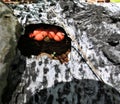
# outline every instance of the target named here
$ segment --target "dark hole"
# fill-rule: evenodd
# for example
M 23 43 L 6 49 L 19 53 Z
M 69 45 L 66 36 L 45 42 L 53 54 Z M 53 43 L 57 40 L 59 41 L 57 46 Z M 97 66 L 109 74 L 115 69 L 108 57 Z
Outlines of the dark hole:
M 117 46 L 119 44 L 119 40 L 117 39 L 112 39 L 112 38 L 108 40 L 109 45 L 113 46 Z
M 56 58 L 58 55 L 59 59 L 61 55 L 66 56 L 62 54 L 64 54 L 69 51 L 70 53 L 71 47 L 71 40 L 67 35 L 64 29 L 61 27 L 53 25 L 45 24 L 31 24 L 25 27 L 25 34 L 21 36 L 18 42 L 18 48 L 21 52 L 21 54 L 27 57 L 30 57 L 32 55 L 36 55 L 36 56 L 40 54 L 41 53 L 47 53 L 51 55 L 51 54 L 55 53 Z M 47 41 L 43 41 L 45 40 L 39 41 L 32 39 L 34 38 L 29 38 L 29 34 L 32 33 L 33 33 L 34 30 L 42 28 L 46 29 L 50 29 L 52 27 L 54 29 L 56 29 L 64 33 L 65 34 L 64 39 L 58 42 L 52 39 L 53 40 Z
M 9 15 L 5 15 L 4 17 L 5 19 L 9 19 L 11 17 Z
M 119 41 L 108 41 L 108 43 L 112 46 L 117 46 L 119 43 Z

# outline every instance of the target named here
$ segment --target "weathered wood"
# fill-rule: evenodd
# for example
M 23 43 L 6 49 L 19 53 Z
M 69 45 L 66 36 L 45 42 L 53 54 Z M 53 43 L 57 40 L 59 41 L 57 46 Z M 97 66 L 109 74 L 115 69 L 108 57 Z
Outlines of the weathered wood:
M 10 100 L 3 99 L 4 103 L 17 104 L 26 104 L 24 103 L 32 104 L 36 103 L 37 104 L 60 104 L 64 103 L 71 104 L 107 104 L 105 103 L 114 104 L 118 104 L 120 101 L 120 68 L 119 60 L 120 58 L 116 56 L 120 53 L 120 46 L 119 42 L 120 38 L 120 23 L 119 25 L 120 17 L 120 7 L 114 4 L 110 4 L 101 6 L 84 3 L 80 3 L 75 1 L 65 0 L 67 1 L 61 0 L 58 2 L 47 2 L 47 0 L 43 0 L 42 2 L 37 4 L 21 5 L 16 6 L 16 10 L 14 4 L 13 6 L 15 15 L 18 17 L 20 23 L 24 26 L 34 23 L 34 24 L 43 23 L 61 26 L 65 30 L 67 34 L 71 39 L 71 51 L 69 55 L 69 62 L 62 64 L 57 60 L 53 60 L 46 56 L 42 56 L 38 58 L 31 56 L 31 58 L 26 58 L 26 69 L 22 73 L 21 82 L 19 82 L 17 86 L 14 90 L 12 94 L 5 94 L 4 97 Z M 92 73 L 88 64 L 92 64 L 91 68 L 95 68 L 99 73 L 104 82 L 98 81 L 97 77 Z M 6 92 L 8 92 L 12 89 L 7 89 Z M 115 54 L 115 58 L 110 56 Z M 89 59 L 90 63 L 86 63 Z M 13 73 L 15 74 L 19 72 Z M 82 50 L 82 52 L 79 51 Z M 116 52 L 116 54 L 113 53 Z

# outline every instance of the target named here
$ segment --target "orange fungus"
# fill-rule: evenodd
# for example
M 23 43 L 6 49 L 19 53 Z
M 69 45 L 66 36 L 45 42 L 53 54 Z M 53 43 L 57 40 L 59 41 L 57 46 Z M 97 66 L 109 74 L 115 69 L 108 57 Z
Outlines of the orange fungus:
M 44 36 L 40 33 L 38 34 L 34 37 L 35 40 L 40 41 L 44 39 Z
M 34 30 L 33 33 L 35 35 L 41 32 L 40 28 L 39 30 Z
M 60 41 L 64 39 L 64 33 L 60 32 L 57 32 L 54 38 L 55 41 Z
M 47 31 L 41 31 L 41 34 L 45 37 L 48 35 Z
M 55 41 L 59 41 L 63 40 L 65 35 L 64 34 L 63 32 L 57 31 L 59 30 L 52 28 L 48 28 L 50 29 L 37 29 L 32 32 L 34 33 L 30 33 L 29 36 L 30 38 L 34 38 L 35 40 L 39 41 L 43 40 L 47 35 L 50 39 L 54 39 Z
M 55 33 L 53 31 L 49 31 L 48 36 L 51 40 L 52 39 L 55 37 Z
M 35 35 L 32 33 L 30 33 L 29 36 L 31 38 Z

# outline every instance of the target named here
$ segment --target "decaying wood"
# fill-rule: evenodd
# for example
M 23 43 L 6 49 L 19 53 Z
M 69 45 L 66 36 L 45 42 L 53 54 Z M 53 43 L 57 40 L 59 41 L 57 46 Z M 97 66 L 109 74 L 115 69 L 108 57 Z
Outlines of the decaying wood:
M 95 67 L 92 63 L 87 57 L 85 51 L 84 53 L 81 47 L 75 39 L 75 37 L 73 37 L 73 36 L 70 32 L 66 30 L 66 31 L 69 35 L 70 36 L 71 36 L 72 41 L 75 42 L 81 54 L 81 55 L 86 62 L 87 64 L 90 68 L 93 73 L 97 78 L 99 80 L 103 82 L 104 82 L 99 73 L 99 70 L 95 68 Z M 58 19 L 59 19 L 59 18 L 53 9 L 51 11 L 55 14 Z M 66 27 L 64 23 L 61 22 L 61 23 L 63 26 L 65 30 L 65 26 Z

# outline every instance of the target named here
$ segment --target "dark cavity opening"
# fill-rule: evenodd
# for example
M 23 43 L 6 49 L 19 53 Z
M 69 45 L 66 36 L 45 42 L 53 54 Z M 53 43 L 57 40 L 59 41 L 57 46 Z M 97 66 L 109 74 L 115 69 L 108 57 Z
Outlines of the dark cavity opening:
M 67 58 L 68 53 L 71 51 L 71 40 L 67 35 L 65 31 L 62 27 L 48 24 L 30 24 L 25 27 L 25 31 L 24 35 L 21 36 L 18 42 L 18 49 L 20 50 L 21 54 L 27 57 L 30 57 L 32 55 L 38 56 L 39 55 L 42 53 L 46 53 L 50 55 L 51 55 L 52 58 L 55 58 L 61 60 L 59 61 L 63 61 L 67 60 L 65 61 L 69 60 Z M 33 30 L 41 29 L 41 28 L 45 30 L 49 30 L 54 29 L 56 30 L 64 33 L 64 39 L 60 41 L 56 41 L 53 39 L 49 39 L 38 41 L 33 38 L 30 38 L 29 35 L 35 31 Z

